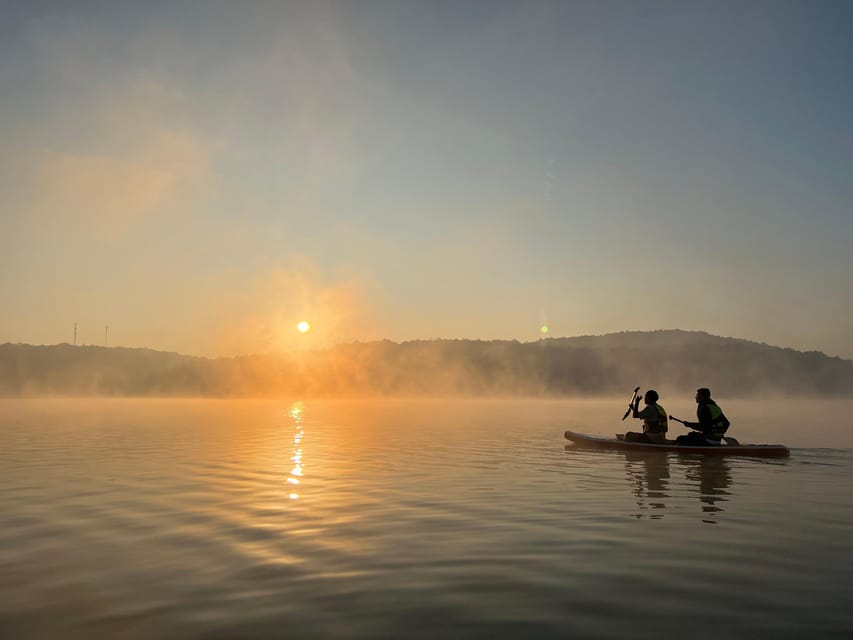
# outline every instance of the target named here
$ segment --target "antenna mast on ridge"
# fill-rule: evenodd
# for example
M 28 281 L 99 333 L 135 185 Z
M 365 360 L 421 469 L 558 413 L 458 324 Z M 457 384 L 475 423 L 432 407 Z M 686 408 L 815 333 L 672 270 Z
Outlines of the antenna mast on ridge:
M 75 321 L 74 326 L 74 334 L 73 343 L 76 347 L 77 333 L 77 324 Z
M 105 347 L 108 346 L 108 329 L 110 328 L 107 326 L 109 325 L 105 326 L 105 336 L 104 345 Z

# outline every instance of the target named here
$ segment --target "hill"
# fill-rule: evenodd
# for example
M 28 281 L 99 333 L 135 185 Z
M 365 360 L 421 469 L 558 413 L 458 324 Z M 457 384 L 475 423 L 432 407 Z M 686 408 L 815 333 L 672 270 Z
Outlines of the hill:
M 718 395 L 782 394 L 853 396 L 853 361 L 699 332 L 668 330 L 540 340 L 536 342 L 456 340 L 351 343 L 311 352 L 209 359 L 151 350 L 67 345 L 38 346 L 8 343 L 0 346 L 0 396 L 100 395 L 123 396 L 209 396 L 462 395 L 575 395 L 620 393 L 637 385 L 671 392 L 689 392 L 699 386 L 708 386 Z

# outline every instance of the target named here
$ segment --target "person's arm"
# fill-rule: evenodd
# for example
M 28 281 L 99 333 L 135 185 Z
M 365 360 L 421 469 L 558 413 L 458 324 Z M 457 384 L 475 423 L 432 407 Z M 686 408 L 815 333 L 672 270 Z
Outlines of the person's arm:
M 713 429 L 713 422 L 710 410 L 707 405 L 703 404 L 697 408 L 697 417 L 699 421 L 696 428 L 704 434 L 710 433 Z
M 710 412 L 706 404 L 700 404 L 697 408 L 697 416 L 698 422 L 684 422 L 684 426 L 688 427 L 688 428 L 704 432 L 711 429 L 712 424 Z
M 638 411 L 635 404 L 633 415 L 634 418 L 641 419 L 649 419 L 653 418 L 657 416 L 657 412 L 656 408 L 652 405 L 646 406 L 642 411 Z

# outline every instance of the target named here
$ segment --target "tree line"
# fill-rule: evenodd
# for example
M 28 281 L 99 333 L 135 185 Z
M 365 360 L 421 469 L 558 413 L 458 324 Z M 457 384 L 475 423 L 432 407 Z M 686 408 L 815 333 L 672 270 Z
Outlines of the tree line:
M 668 330 L 540 340 L 535 342 L 462 340 L 383 341 L 345 344 L 317 351 L 210 359 L 144 349 L 87 346 L 0 344 L 0 395 L 10 397 L 65 395 L 84 396 L 320 396 L 379 395 L 570 396 L 621 393 L 638 385 L 673 392 L 689 392 L 700 386 L 711 387 L 715 394 L 731 396 L 762 394 L 853 396 L 853 361 L 698 332 Z

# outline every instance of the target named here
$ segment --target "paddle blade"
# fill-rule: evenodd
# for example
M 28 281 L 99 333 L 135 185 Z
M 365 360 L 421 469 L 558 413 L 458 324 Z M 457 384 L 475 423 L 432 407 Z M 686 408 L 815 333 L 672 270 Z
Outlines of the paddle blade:
M 640 387 L 639 386 L 634 389 L 630 402 L 629 402 L 628 409 L 623 416 L 622 420 L 624 421 L 632 411 L 634 402 L 637 396 Z

